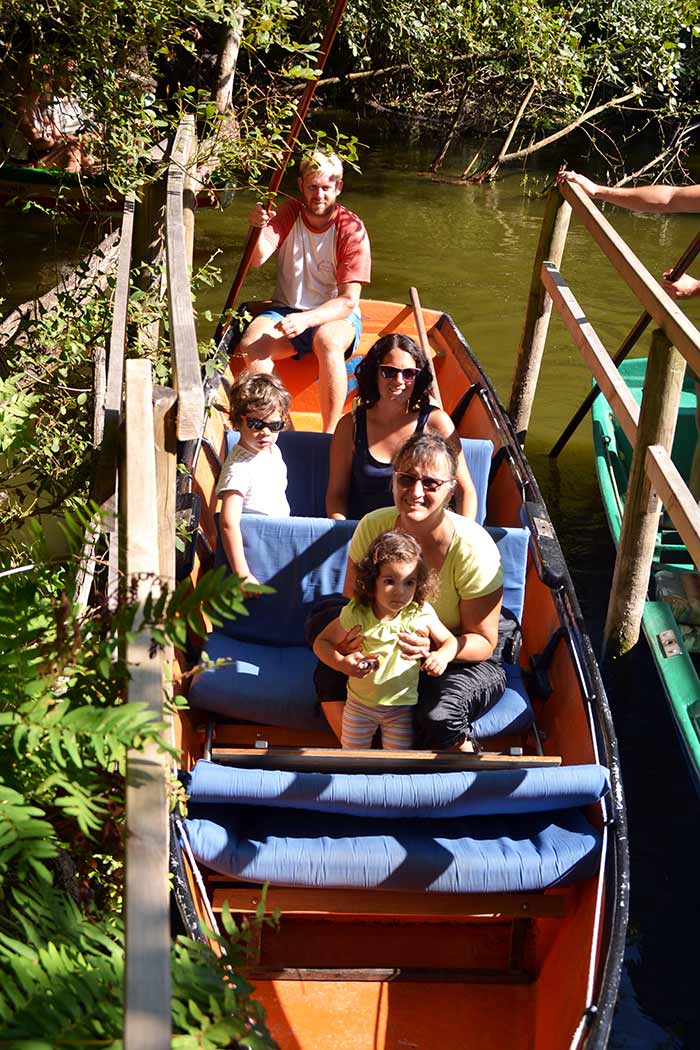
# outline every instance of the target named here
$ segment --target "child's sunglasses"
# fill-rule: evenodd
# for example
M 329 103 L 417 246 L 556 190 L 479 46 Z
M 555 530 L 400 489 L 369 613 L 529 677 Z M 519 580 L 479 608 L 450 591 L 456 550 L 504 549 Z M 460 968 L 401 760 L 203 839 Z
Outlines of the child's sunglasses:
M 380 365 L 378 370 L 382 378 L 386 380 L 392 380 L 401 377 L 405 383 L 409 383 L 414 382 L 422 370 L 414 367 L 400 368 L 388 365 Z
M 285 424 L 283 420 L 265 420 L 254 417 L 246 417 L 246 422 L 249 429 L 255 432 L 260 432 L 266 428 L 273 433 L 278 433 L 283 429 Z

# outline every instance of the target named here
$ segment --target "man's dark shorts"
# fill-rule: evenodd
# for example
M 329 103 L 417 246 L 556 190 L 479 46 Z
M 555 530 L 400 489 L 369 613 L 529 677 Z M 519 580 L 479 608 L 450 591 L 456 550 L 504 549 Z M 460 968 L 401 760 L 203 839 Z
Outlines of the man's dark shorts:
M 300 359 L 312 351 L 312 342 L 317 328 L 311 328 L 290 340 L 298 353 L 294 354 L 294 359 Z M 346 318 L 353 328 L 355 334 L 352 344 L 348 347 L 345 356 L 349 357 L 357 347 L 361 336 L 362 326 L 360 313 L 357 309 Z M 279 304 L 275 304 L 260 313 L 258 317 L 268 317 L 277 322 L 287 315 L 303 311 Z

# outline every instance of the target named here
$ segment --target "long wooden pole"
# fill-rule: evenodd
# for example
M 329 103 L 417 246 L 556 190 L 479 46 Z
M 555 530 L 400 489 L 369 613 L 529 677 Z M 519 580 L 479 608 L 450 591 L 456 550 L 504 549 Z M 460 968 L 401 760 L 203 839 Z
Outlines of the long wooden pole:
M 434 398 L 440 408 L 443 408 L 442 400 L 434 369 L 430 347 L 421 306 L 417 290 L 415 287 L 410 287 L 410 296 L 417 328 L 419 343 L 427 358 L 432 376 L 432 387 Z
M 563 201 L 557 187 L 552 187 L 547 199 L 531 280 L 526 317 L 518 351 L 508 411 L 519 439 L 524 444 L 535 394 L 552 308 L 552 301 L 542 285 L 541 272 L 543 262 L 550 261 L 560 267 L 569 226 L 571 207 Z
M 642 615 L 647 594 L 661 505 L 658 495 L 653 489 L 645 467 L 648 447 L 660 445 L 669 453 L 672 446 L 685 371 L 684 357 L 672 346 L 664 333 L 657 329 L 653 334 L 647 365 L 636 441 L 634 445 L 630 475 L 625 501 L 621 530 L 604 633 L 603 656 L 623 654 L 632 648 L 638 640 Z
M 278 190 L 316 89 L 317 78 L 308 82 L 297 107 L 291 127 L 285 141 L 285 149 L 278 167 L 273 174 L 268 187 L 268 194 L 274 194 Z M 215 343 L 219 345 L 229 322 L 227 315 L 234 307 L 246 276 L 261 233 L 260 228 L 252 227 L 249 232 L 239 266 L 224 306 L 214 337 Z M 347 4 L 347 0 L 336 0 L 333 12 L 325 32 L 318 55 L 316 66 L 320 76 L 323 71 L 339 25 Z
M 553 446 L 548 454 L 552 458 L 556 458 L 586 416 L 600 392 L 600 387 L 595 384 Z M 613 360 L 616 367 L 627 357 L 651 321 L 651 315 L 645 311 L 641 315 L 615 354 Z M 700 232 L 688 246 L 671 271 L 668 279 L 672 281 L 677 280 L 700 253 Z

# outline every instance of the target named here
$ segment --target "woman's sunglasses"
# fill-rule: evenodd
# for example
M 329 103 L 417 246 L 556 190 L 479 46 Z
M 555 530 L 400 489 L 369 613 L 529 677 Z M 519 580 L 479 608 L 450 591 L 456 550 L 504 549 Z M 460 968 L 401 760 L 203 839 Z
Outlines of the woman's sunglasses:
M 394 476 L 401 487 L 407 489 L 413 487 L 416 483 L 420 482 L 423 490 L 430 493 L 434 493 L 443 485 L 453 483 L 454 479 L 438 479 L 430 477 L 422 477 L 406 472 L 395 472 Z
M 254 417 L 246 417 L 246 422 L 249 429 L 255 432 L 259 432 L 267 428 L 270 432 L 275 433 L 279 432 L 283 429 L 285 424 L 283 420 L 265 420 Z
M 382 378 L 386 380 L 392 380 L 401 377 L 404 382 L 409 383 L 414 382 L 423 369 L 413 367 L 403 368 L 387 365 L 380 365 L 378 371 Z

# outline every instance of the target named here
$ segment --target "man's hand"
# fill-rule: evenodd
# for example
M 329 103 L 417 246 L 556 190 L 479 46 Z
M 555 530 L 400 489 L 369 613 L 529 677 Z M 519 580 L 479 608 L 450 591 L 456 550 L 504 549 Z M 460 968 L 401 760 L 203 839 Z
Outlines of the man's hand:
M 430 653 L 430 636 L 427 628 L 421 627 L 414 632 L 400 632 L 398 637 L 399 639 L 399 647 L 403 655 L 410 659 L 426 660 Z
M 688 274 L 683 274 L 675 281 L 669 281 L 671 270 L 664 272 L 661 284 L 662 287 L 672 299 L 681 301 L 700 296 L 700 282 Z
M 305 320 L 306 314 L 303 312 L 295 312 L 282 318 L 276 323 L 275 328 L 281 332 L 287 339 L 292 339 L 306 331 L 310 326 L 309 322 Z
M 268 209 L 259 201 L 249 213 L 248 218 L 248 224 L 253 227 L 262 229 L 266 227 L 274 217 L 276 213 L 274 206 L 270 205 Z
M 556 186 L 565 183 L 570 183 L 577 186 L 590 197 L 594 197 L 598 187 L 593 181 L 582 175 L 571 170 L 565 170 L 557 174 L 556 181 Z

